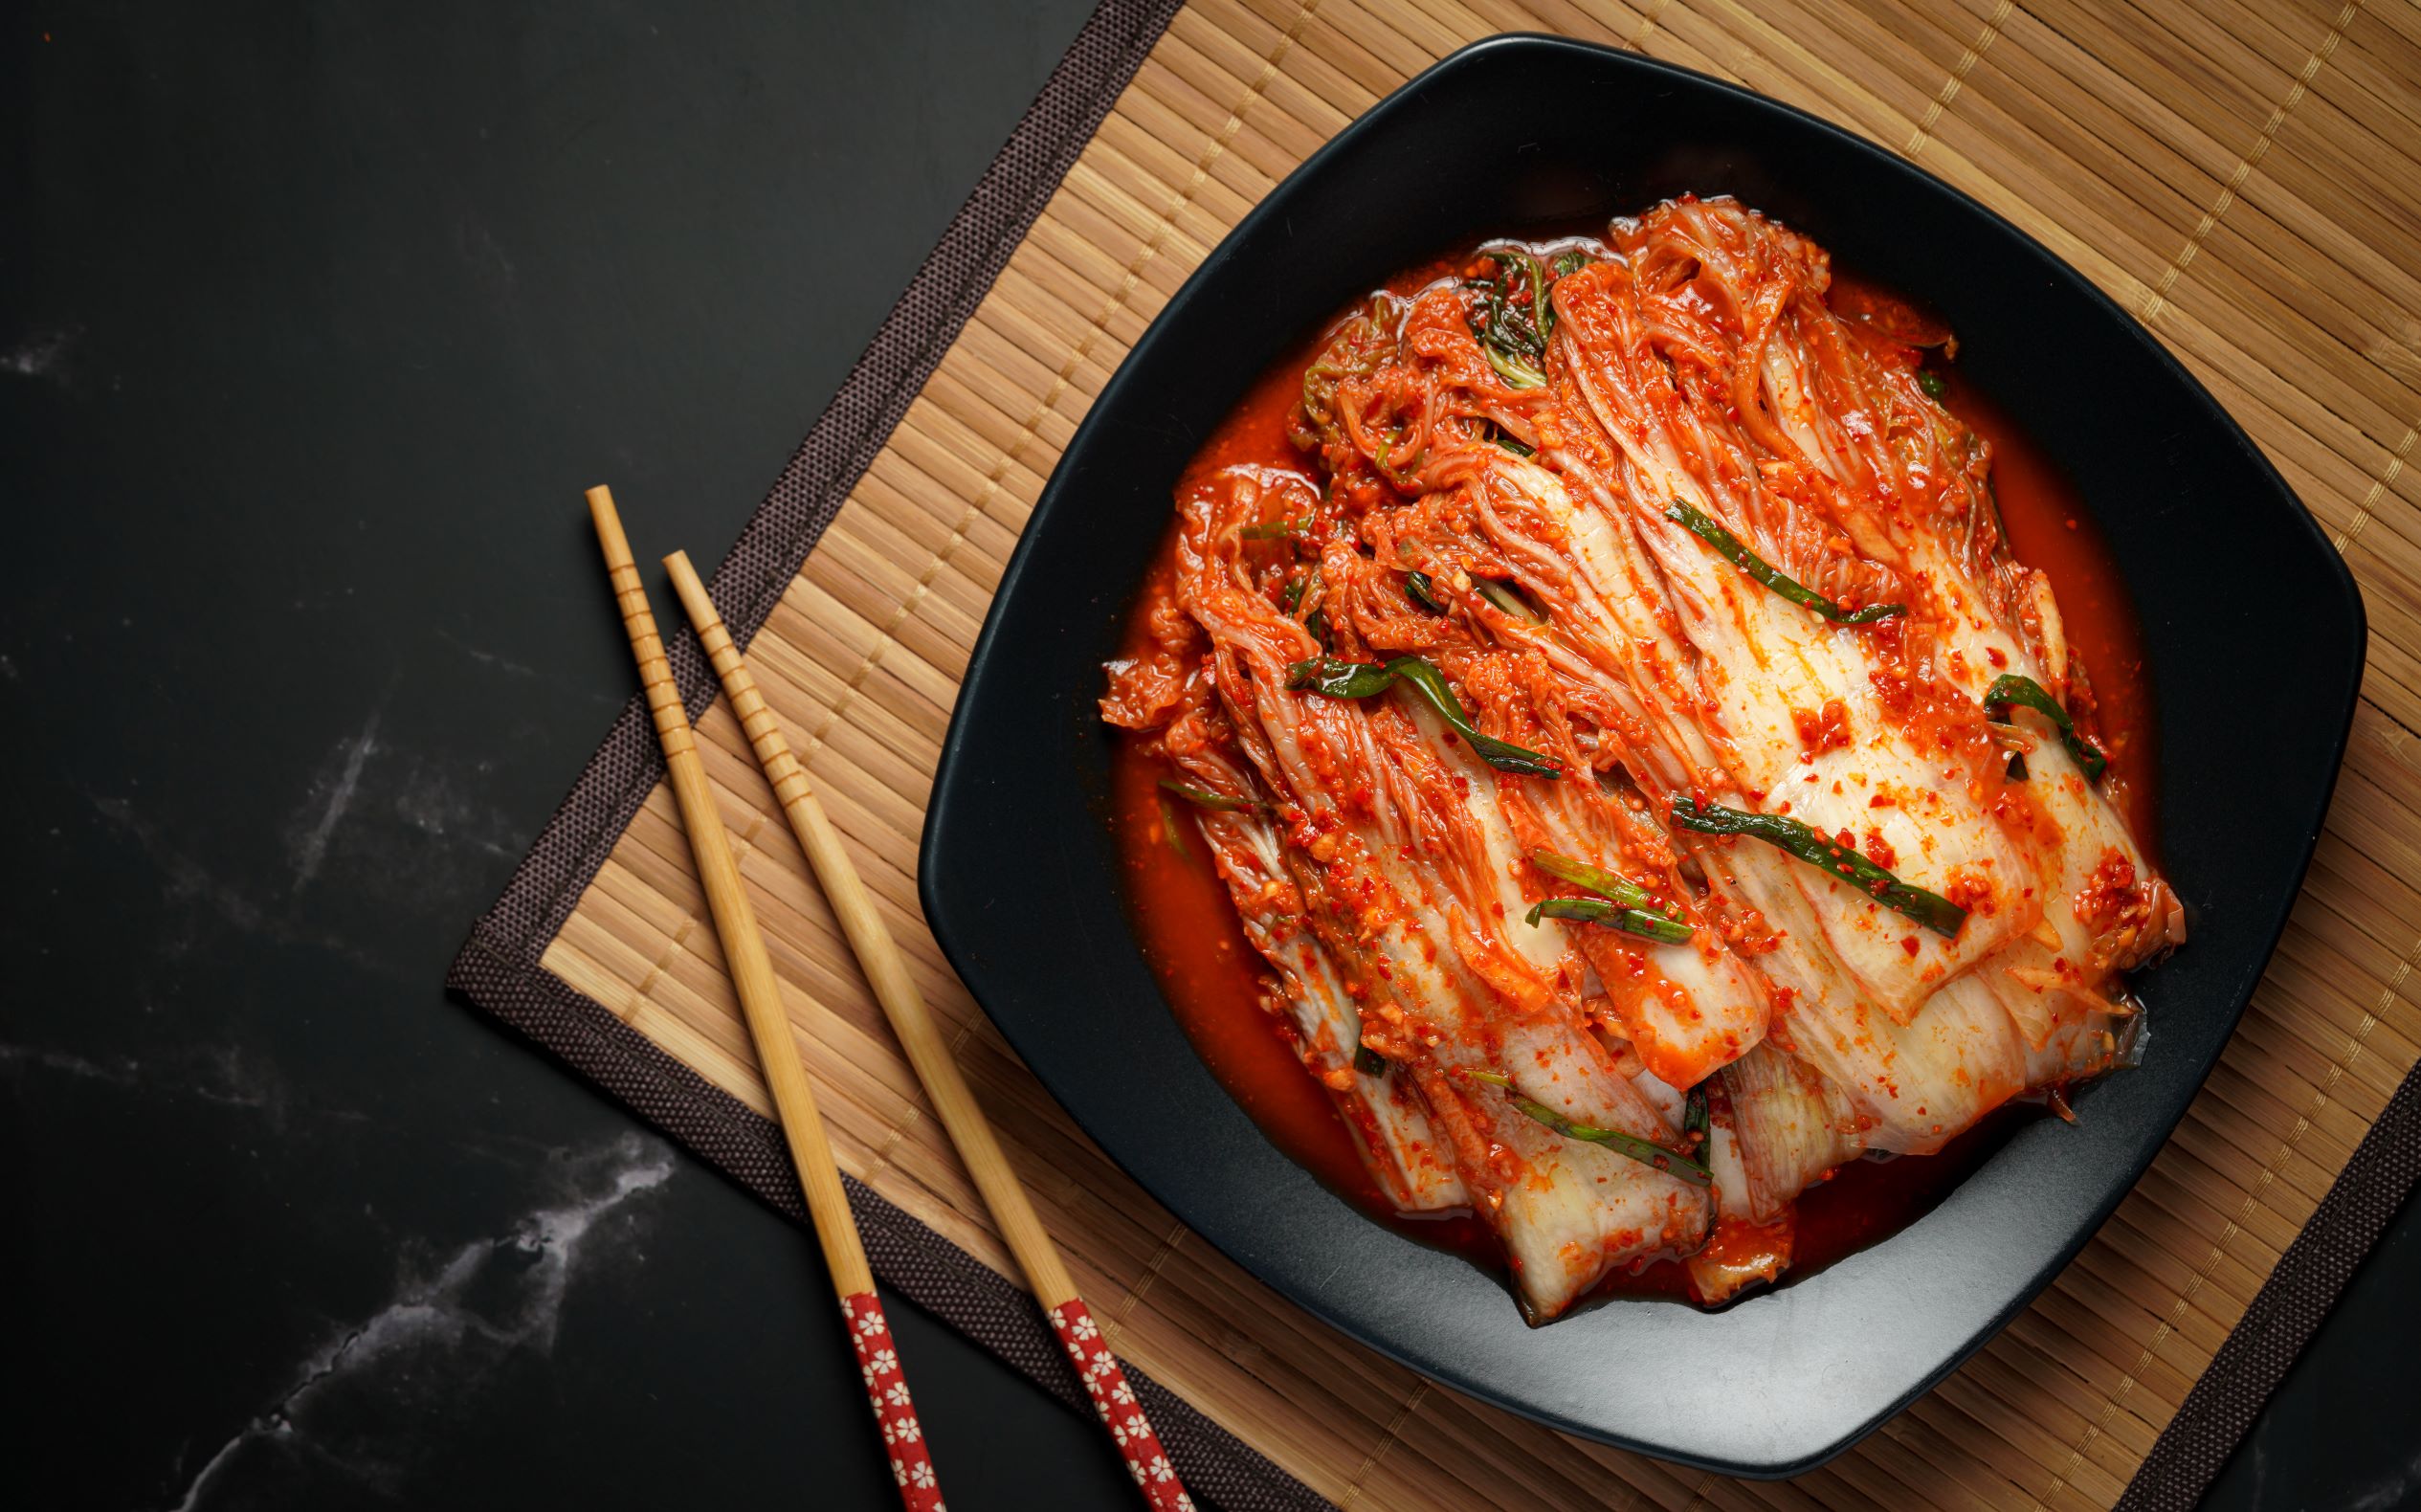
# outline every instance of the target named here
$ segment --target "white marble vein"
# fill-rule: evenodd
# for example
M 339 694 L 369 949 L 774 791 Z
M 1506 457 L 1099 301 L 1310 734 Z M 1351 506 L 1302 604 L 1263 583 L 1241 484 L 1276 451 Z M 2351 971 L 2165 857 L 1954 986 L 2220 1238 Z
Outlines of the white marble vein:
M 375 749 L 382 709 L 373 709 L 362 730 L 338 744 L 336 754 L 340 759 L 336 777 L 314 785 L 327 789 L 315 820 L 296 831 L 292 845 L 296 891 L 305 888 L 316 875 L 325 856 L 329 839 L 342 820 L 360 785 L 365 766 Z
M 407 1273 L 392 1300 L 367 1319 L 340 1328 L 294 1368 L 289 1386 L 210 1455 L 170 1503 L 179 1512 L 201 1508 L 244 1451 L 265 1443 L 362 1471 L 362 1456 L 348 1446 L 312 1442 L 313 1410 L 348 1388 L 386 1397 L 440 1394 L 452 1401 L 512 1355 L 552 1353 L 571 1279 L 613 1249 L 598 1252 L 602 1225 L 635 1199 L 666 1183 L 676 1169 L 670 1150 L 659 1142 L 631 1133 L 597 1150 L 566 1160 L 560 1202 L 535 1210 L 502 1234 L 472 1240 L 431 1267 Z

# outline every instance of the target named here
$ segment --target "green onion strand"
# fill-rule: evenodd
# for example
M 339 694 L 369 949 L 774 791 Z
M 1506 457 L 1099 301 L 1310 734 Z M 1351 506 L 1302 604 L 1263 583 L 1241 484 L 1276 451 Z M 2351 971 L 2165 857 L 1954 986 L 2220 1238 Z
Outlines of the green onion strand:
M 1602 899 L 1557 898 L 1541 901 L 1530 909 L 1525 920 L 1535 927 L 1545 918 L 1592 923 L 1667 944 L 1685 944 L 1695 937 L 1692 926 L 1664 915 L 1638 908 L 1624 907 Z
M 1676 796 L 1672 806 L 1673 822 L 1698 833 L 1720 835 L 1746 835 L 1766 841 L 1795 857 L 1846 881 L 1886 906 L 1942 936 L 1956 938 L 1967 911 L 1937 894 L 1906 882 L 1855 851 L 1835 842 L 1801 821 L 1783 815 L 1760 814 L 1715 805 L 1700 806 L 1688 796 Z
M 1519 389 L 1540 388 L 1547 382 L 1544 367 L 1548 342 L 1553 333 L 1554 317 L 1547 291 L 1553 278 L 1534 255 L 1515 244 L 1490 244 L 1479 248 L 1479 255 L 1495 259 L 1499 269 L 1496 278 L 1472 283 L 1481 300 L 1480 320 L 1474 322 L 1474 332 L 1491 367 L 1511 387 Z M 1527 308 L 1511 302 L 1517 279 L 1529 284 L 1530 299 Z
M 1376 696 L 1393 686 L 1397 678 L 1392 663 L 1356 663 L 1328 658 L 1316 658 L 1295 663 L 1290 667 L 1288 685 L 1293 690 L 1316 692 L 1331 698 L 1356 700 Z
M 2042 715 L 2058 729 L 2063 745 L 2077 762 L 2089 782 L 2098 781 L 2107 768 L 2107 756 L 2078 732 L 2072 719 L 2048 691 L 2031 678 L 2006 672 L 1995 678 L 1984 695 L 1988 712 L 2012 704 L 2023 705 Z M 2022 769 L 2012 775 L 2023 778 Z
M 1190 861 L 1190 856 L 1182 834 L 1180 820 L 1167 792 L 1164 791 L 1157 795 L 1158 812 L 1163 825 L 1165 841 L 1181 861 Z
M 1494 768 L 1519 774 L 1561 778 L 1563 769 L 1551 757 L 1486 735 L 1477 730 L 1435 665 L 1417 656 L 1403 656 L 1384 663 L 1355 663 L 1329 657 L 1310 658 L 1291 665 L 1287 687 L 1334 698 L 1357 700 L 1374 696 L 1401 683 L 1409 687 Z
M 1506 354 L 1496 345 L 1483 343 L 1483 353 L 1492 367 L 1511 388 L 1521 389 L 1544 387 L 1547 380 L 1543 370 L 1520 358 Z
M 1474 592 L 1505 614 L 1532 625 L 1547 624 L 1547 616 L 1533 606 L 1522 594 L 1507 584 L 1487 578 L 1474 578 L 1473 583 Z
M 1267 802 L 1252 798 L 1227 796 L 1170 778 L 1158 779 L 1158 788 L 1197 807 L 1217 812 L 1269 812 L 1273 807 Z
M 1707 1166 L 1686 1154 L 1629 1133 L 1577 1123 L 1552 1108 L 1512 1090 L 1510 1078 L 1498 1072 L 1471 1071 L 1471 1078 L 1505 1090 L 1507 1098 L 1521 1112 L 1566 1138 L 1594 1144 L 1699 1187 L 1711 1187 L 1714 1178 Z
M 1543 901 L 1532 909 L 1527 921 L 1535 926 L 1543 917 L 1592 922 L 1670 944 L 1685 944 L 1695 936 L 1693 927 L 1657 905 L 1649 891 L 1613 873 L 1549 851 L 1538 850 L 1528 854 L 1532 862 L 1550 875 L 1598 895 L 1598 899 L 1554 899 Z
M 1540 848 L 1528 853 L 1528 858 L 1538 867 L 1562 880 L 1574 884 L 1628 908 L 1662 912 L 1647 890 L 1610 871 Z
M 1752 578 L 1783 597 L 1810 610 L 1837 624 L 1861 625 L 1906 612 L 1900 604 L 1873 605 L 1854 611 L 1787 576 L 1753 552 L 1722 525 L 1688 502 L 1676 499 L 1663 513 L 1665 518 L 1682 525 Z

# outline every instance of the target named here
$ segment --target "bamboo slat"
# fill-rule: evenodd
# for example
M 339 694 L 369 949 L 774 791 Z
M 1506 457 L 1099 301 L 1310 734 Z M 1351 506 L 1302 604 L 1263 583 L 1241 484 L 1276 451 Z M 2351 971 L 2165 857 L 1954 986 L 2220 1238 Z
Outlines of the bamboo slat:
M 1198 0 L 1171 24 L 750 647 L 750 660 L 935 1014 L 1116 1349 L 1341 1506 L 2107 1507 L 2421 1050 L 2421 1015 L 2407 991 L 2421 942 L 2421 835 L 2413 738 L 2421 714 L 2421 14 L 2409 3 L 2025 0 Z M 2241 1033 L 2155 1167 L 2072 1269 L 1969 1366 L 1849 1456 L 1782 1485 L 1735 1483 L 1566 1438 L 1428 1384 L 1312 1322 L 1196 1241 L 1088 1145 L 1018 1064 L 942 961 L 917 912 L 913 883 L 922 806 L 960 673 L 1015 536 L 1085 408 L 1167 296 L 1233 223 L 1310 150 L 1410 74 L 1459 44 L 1500 30 L 1565 31 L 1720 75 L 1810 109 L 1921 164 L 2040 237 L 2146 323 L 2228 406 L 2301 494 L 2363 583 L 2373 638 L 2352 750 L 2305 894 Z M 890 1035 L 726 706 L 716 705 L 698 732 L 842 1167 L 996 1270 L 1015 1272 Z M 769 1107 L 670 800 L 660 789 L 628 828 L 543 963 L 751 1107 Z

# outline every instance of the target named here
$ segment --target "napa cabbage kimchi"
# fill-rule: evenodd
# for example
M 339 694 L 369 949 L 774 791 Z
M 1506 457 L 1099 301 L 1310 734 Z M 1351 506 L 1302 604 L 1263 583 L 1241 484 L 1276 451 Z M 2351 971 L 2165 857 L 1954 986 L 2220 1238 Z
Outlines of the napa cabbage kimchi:
M 2122 812 L 2089 684 L 2045 575 L 2012 558 L 1993 493 L 1992 448 L 1939 402 L 1949 332 L 1897 300 L 1836 298 L 1825 251 L 1733 201 L 1681 199 L 1587 237 L 1483 243 L 1423 286 L 1378 294 L 1336 322 L 1300 373 L 1291 462 L 1196 469 L 1178 497 L 1172 565 L 1139 606 L 1140 650 L 1110 664 L 1101 713 L 1150 753 L 1266 968 L 1263 1000 L 1344 1120 L 1380 1191 L 1401 1212 L 1470 1212 L 1493 1231 L 1526 1315 L 1551 1320 L 1617 1269 L 1674 1258 L 1709 1304 L 1781 1275 L 1791 1261 L 1794 1202 L 1848 1161 L 1928 1155 L 2012 1099 L 2049 1098 L 2128 1058 L 2138 1016 L 2125 975 L 2183 941 L 2183 912 Z

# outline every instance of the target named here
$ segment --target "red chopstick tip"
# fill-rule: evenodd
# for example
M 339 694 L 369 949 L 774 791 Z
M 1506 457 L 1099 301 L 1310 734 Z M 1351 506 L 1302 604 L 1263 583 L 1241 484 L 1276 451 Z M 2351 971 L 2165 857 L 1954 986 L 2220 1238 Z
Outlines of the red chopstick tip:
M 1108 1428 L 1140 1490 L 1155 1512 L 1195 1512 L 1195 1507 L 1099 1326 L 1081 1299 L 1073 1297 L 1048 1311 L 1048 1316 L 1100 1418 Z
M 842 1298 L 844 1320 L 904 1508 L 909 1512 L 944 1512 L 931 1456 L 900 1367 L 896 1347 L 877 1294 L 868 1291 Z

